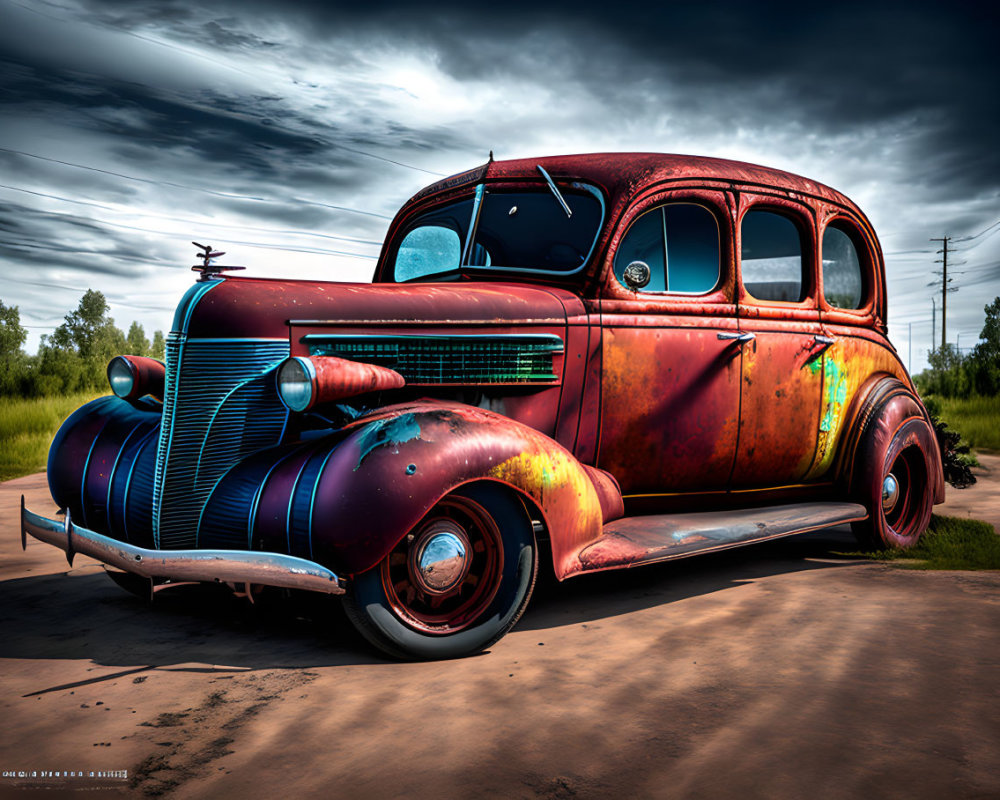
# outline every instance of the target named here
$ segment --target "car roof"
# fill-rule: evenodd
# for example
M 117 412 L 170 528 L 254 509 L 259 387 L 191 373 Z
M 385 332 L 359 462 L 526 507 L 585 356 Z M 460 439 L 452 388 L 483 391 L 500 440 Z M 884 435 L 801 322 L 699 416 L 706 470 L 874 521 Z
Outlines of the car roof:
M 451 176 L 427 187 L 412 198 L 410 202 L 468 183 L 497 180 L 539 179 L 537 166 L 541 166 L 555 178 L 580 180 L 596 184 L 605 190 L 613 206 L 626 202 L 636 193 L 653 184 L 697 180 L 719 182 L 737 187 L 763 187 L 810 196 L 851 209 L 864 219 L 863 214 L 851 200 L 837 190 L 811 179 L 778 169 L 727 159 L 677 154 L 612 152 L 550 156 L 498 161 L 491 161 L 479 168 Z

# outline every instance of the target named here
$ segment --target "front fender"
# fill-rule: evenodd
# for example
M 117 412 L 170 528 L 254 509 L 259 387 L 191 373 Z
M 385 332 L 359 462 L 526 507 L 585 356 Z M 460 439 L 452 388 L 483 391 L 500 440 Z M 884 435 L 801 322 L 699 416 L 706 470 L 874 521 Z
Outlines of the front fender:
M 249 501 L 252 548 L 283 551 L 331 566 L 350 576 L 375 567 L 442 497 L 460 485 L 481 479 L 506 484 L 538 508 L 550 537 L 555 574 L 561 578 L 570 571 L 579 551 L 600 535 L 603 521 L 622 514 L 620 493 L 609 475 L 580 464 L 565 448 L 534 429 L 487 410 L 459 404 L 420 403 L 386 409 L 324 439 L 261 457 L 231 473 L 218 487 L 205 515 L 220 519 L 215 511 L 235 491 Z
M 51 494 L 58 507 L 66 509 L 84 526 L 117 539 L 144 547 L 153 547 L 152 530 L 152 503 L 157 444 L 161 418 L 160 408 L 155 404 L 143 401 L 131 404 L 112 395 L 93 400 L 78 409 L 62 424 L 49 450 L 47 474 Z

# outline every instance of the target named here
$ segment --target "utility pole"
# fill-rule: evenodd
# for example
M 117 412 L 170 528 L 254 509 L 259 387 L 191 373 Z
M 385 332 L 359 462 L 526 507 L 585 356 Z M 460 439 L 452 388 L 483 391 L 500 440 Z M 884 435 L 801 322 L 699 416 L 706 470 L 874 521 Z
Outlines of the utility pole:
M 933 238 L 929 241 L 940 241 L 942 244 L 942 262 L 943 266 L 942 281 L 942 324 L 941 347 L 943 349 L 946 343 L 946 304 L 948 289 L 947 267 L 948 263 L 948 247 L 951 237 L 945 236 L 946 237 Z
M 948 277 L 948 244 L 951 240 L 951 236 L 941 236 L 935 239 L 931 239 L 932 242 L 941 242 L 941 247 L 938 251 L 941 255 L 941 260 L 935 262 L 942 265 L 941 276 L 941 348 L 943 349 L 948 340 L 948 292 L 957 292 L 959 287 L 947 285 L 954 279 Z M 934 287 L 934 282 L 926 284 Z M 960 260 L 959 264 L 966 263 Z
M 912 321 L 908 325 L 908 359 L 907 372 L 912 375 Z

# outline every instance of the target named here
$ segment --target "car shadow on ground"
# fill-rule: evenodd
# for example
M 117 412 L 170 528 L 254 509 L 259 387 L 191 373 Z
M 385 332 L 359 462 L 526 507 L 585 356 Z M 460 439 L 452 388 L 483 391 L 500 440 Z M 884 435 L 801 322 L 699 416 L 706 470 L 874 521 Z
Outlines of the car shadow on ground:
M 857 563 L 862 559 L 843 555 L 860 549 L 848 525 L 835 528 L 667 562 L 605 572 L 579 575 L 558 584 L 550 571 L 542 570 L 531 604 L 517 627 L 522 630 L 540 630 L 560 625 L 589 622 L 713 592 L 775 575 L 843 566 Z
M 221 587 L 187 586 L 158 594 L 153 604 L 129 594 L 112 583 L 97 564 L 87 564 L 64 574 L 17 578 L 0 583 L 0 622 L 3 632 L 0 657 L 24 659 L 88 659 L 98 665 L 183 670 L 300 668 L 378 663 L 384 660 L 352 627 L 336 597 L 270 591 L 252 604 Z M 538 630 L 601 619 L 713 592 L 774 575 L 829 568 L 858 562 L 836 554 L 857 548 L 848 529 L 833 529 L 689 559 L 632 569 L 578 577 L 559 584 L 544 569 L 534 596 L 516 630 Z

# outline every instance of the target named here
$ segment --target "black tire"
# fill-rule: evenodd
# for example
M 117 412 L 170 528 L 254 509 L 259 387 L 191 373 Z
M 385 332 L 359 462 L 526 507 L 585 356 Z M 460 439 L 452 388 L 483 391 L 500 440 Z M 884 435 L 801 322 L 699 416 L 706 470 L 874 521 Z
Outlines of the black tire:
M 349 619 L 368 641 L 390 656 L 403 660 L 433 660 L 459 657 L 482 651 L 500 639 L 520 618 L 531 595 L 537 577 L 537 550 L 530 519 L 518 498 L 498 484 L 482 483 L 465 485 L 443 498 L 378 565 L 355 578 L 343 600 Z M 453 586 L 429 594 L 416 565 L 416 552 L 423 552 L 431 538 L 446 530 L 468 541 L 462 569 Z

